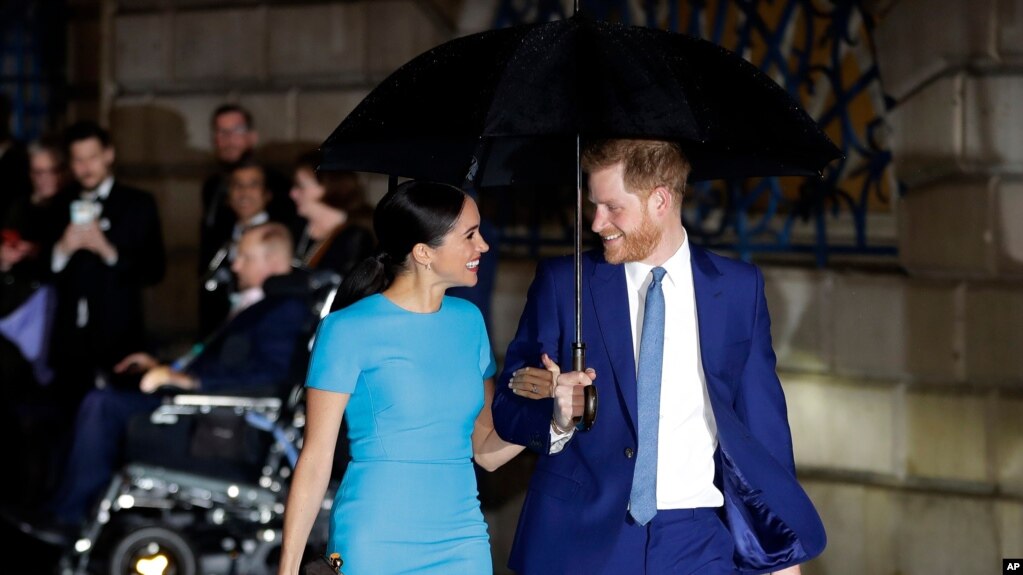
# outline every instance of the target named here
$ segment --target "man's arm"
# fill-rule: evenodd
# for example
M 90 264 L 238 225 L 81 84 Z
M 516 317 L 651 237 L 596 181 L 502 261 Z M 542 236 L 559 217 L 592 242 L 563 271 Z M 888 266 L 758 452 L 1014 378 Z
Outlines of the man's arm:
M 281 303 L 267 313 L 253 328 L 254 332 L 251 337 L 252 347 L 244 362 L 233 363 L 229 365 L 211 360 L 199 360 L 190 374 L 199 380 L 199 391 L 206 393 L 226 393 L 278 386 L 290 376 L 292 363 L 309 316 L 308 307 L 299 299 L 291 299 Z
M 548 453 L 553 405 L 551 399 L 531 399 L 515 395 L 508 386 L 513 373 L 520 368 L 528 366 L 539 366 L 541 355 L 546 353 L 558 362 L 561 339 L 557 301 L 557 286 L 547 262 L 541 262 L 527 294 L 527 299 L 516 334 L 507 352 L 504 369 L 496 384 L 496 392 L 492 407 L 495 427 L 499 435 L 507 441 L 525 446 L 544 455 Z
M 107 236 L 117 251 L 117 260 L 113 267 L 121 277 L 142 285 L 154 285 L 162 280 L 165 272 L 165 255 L 160 220 L 155 201 L 148 193 L 136 191 L 133 200 L 131 221 L 124 224 L 132 226 L 129 234 Z
M 760 269 L 755 267 L 755 311 L 753 320 L 751 348 L 741 379 L 741 383 L 736 399 L 736 412 L 745 423 L 753 436 L 768 449 L 775 459 L 795 476 L 795 470 L 791 434 L 788 423 L 786 403 L 781 385 L 776 372 L 776 357 L 772 347 L 770 321 L 764 289 L 764 281 Z

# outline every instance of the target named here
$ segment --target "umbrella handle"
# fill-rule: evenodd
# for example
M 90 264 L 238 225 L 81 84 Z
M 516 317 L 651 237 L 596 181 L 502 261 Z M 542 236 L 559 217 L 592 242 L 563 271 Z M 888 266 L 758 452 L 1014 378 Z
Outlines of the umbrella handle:
M 584 400 L 583 413 L 581 417 L 574 418 L 576 425 L 576 429 L 582 431 L 587 431 L 591 429 L 595 422 L 598 404 L 598 399 L 596 386 L 591 384 L 583 388 Z M 573 342 L 573 371 L 577 371 L 581 372 L 585 370 L 585 343 L 579 342 Z

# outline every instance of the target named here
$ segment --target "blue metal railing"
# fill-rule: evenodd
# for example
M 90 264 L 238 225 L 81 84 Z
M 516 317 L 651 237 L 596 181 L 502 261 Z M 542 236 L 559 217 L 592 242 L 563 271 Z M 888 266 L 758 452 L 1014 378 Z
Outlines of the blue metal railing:
M 799 99 L 845 154 L 845 158 L 832 163 L 819 180 L 785 181 L 774 178 L 739 181 L 702 182 L 691 187 L 684 216 L 688 230 L 696 241 L 708 246 L 733 250 L 746 260 L 759 252 L 810 253 L 818 266 L 825 266 L 831 253 L 895 256 L 895 243 L 881 241 L 869 230 L 870 216 L 890 209 L 890 194 L 899 192 L 891 174 L 892 154 L 883 142 L 884 118 L 893 102 L 884 94 L 873 50 L 873 20 L 857 0 L 833 0 L 829 6 L 812 0 L 583 0 L 582 7 L 595 18 L 670 30 L 708 39 L 746 57 Z M 568 17 L 561 2 L 549 0 L 500 0 L 493 22 L 495 28 L 529 22 L 546 21 Z M 560 243 L 572 233 L 541 239 L 536 233 L 518 234 L 512 229 L 502 229 L 502 242 L 526 244 L 534 255 L 541 244 Z M 836 239 L 828 229 L 840 225 L 852 231 L 851 239 Z M 813 233 L 795 233 L 809 227 Z
M 0 4 L 0 89 L 12 102 L 11 131 L 15 138 L 25 141 L 37 138 L 56 124 L 54 111 L 62 110 L 63 85 L 64 79 L 64 0 L 50 0 L 46 2 L 27 0 L 9 0 Z

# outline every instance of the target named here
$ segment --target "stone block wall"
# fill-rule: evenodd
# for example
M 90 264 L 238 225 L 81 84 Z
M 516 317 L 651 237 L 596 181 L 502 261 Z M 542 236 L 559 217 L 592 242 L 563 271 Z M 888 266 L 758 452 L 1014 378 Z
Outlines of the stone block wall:
M 169 259 L 167 279 L 149 293 L 148 320 L 152 330 L 170 340 L 189 337 L 196 325 L 197 254 L 201 181 L 213 170 L 209 129 L 210 112 L 222 102 L 238 102 L 251 110 L 260 136 L 259 157 L 287 174 L 298 154 L 318 146 L 377 82 L 413 56 L 453 36 L 453 3 L 404 0 L 286 2 L 246 0 L 210 2 L 184 0 L 82 1 L 70 27 L 71 67 L 84 89 L 72 102 L 69 118 L 98 118 L 110 126 L 117 144 L 119 176 L 155 193 L 159 204 Z M 386 179 L 366 175 L 370 196 L 377 199 L 386 190 Z

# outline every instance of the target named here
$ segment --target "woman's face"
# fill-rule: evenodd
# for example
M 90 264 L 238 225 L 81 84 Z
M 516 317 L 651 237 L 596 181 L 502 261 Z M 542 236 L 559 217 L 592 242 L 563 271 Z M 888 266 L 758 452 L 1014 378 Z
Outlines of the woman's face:
M 316 178 L 314 173 L 308 167 L 301 167 L 295 170 L 293 178 L 293 185 L 289 194 L 292 199 L 296 204 L 299 215 L 308 218 L 308 215 L 303 210 L 309 203 L 320 200 L 323 196 L 325 191 L 324 187 Z
M 434 273 L 451 286 L 474 286 L 478 280 L 478 269 L 481 254 L 488 251 L 489 247 L 479 231 L 480 217 L 477 206 L 472 199 L 466 198 L 461 212 L 453 227 L 444 237 L 442 244 L 433 250 L 431 266 Z
M 54 197 L 58 192 L 62 184 L 60 170 L 55 158 L 48 151 L 41 151 L 30 155 L 30 177 L 33 189 L 33 195 L 40 199 L 48 199 Z

